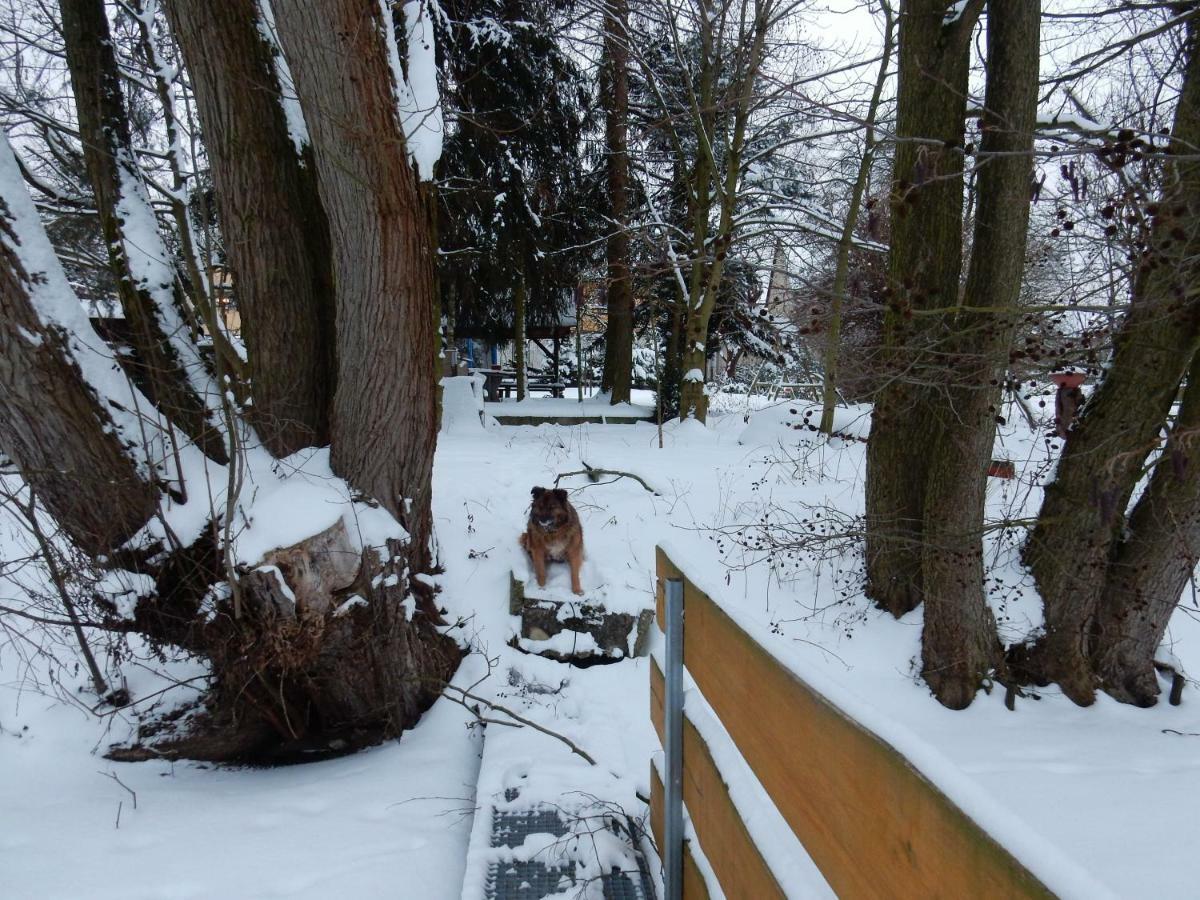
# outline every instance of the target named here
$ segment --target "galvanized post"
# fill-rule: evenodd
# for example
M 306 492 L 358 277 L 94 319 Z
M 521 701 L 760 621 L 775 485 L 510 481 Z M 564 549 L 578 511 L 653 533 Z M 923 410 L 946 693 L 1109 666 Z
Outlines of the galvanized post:
M 666 613 L 665 634 L 665 762 L 666 774 L 664 820 L 664 876 L 666 900 L 682 900 L 683 826 L 682 770 L 683 752 L 683 656 L 684 598 L 683 581 L 679 578 L 667 578 L 665 584 Z

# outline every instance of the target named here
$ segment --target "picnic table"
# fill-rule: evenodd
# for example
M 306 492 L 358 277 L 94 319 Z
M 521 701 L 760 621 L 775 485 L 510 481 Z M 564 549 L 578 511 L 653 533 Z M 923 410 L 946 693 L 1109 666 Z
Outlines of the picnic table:
M 473 373 L 483 375 L 485 379 L 484 390 L 485 400 L 489 402 L 498 402 L 503 398 L 510 397 L 516 391 L 516 371 L 493 368 L 476 368 Z M 526 387 L 529 393 L 537 392 L 546 393 L 559 399 L 563 396 L 566 385 L 550 376 L 540 375 L 528 375 Z

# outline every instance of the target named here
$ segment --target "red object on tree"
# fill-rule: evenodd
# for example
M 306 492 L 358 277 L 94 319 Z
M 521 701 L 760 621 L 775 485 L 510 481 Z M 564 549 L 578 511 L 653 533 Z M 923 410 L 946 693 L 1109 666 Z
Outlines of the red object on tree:
M 1054 384 L 1061 389 L 1072 389 L 1080 387 L 1086 380 L 1086 373 L 1065 371 L 1052 373 L 1048 376 Z
M 1058 437 L 1065 439 L 1085 399 L 1080 387 L 1086 379 L 1086 373 L 1071 371 L 1052 372 L 1049 377 L 1057 386 L 1055 405 L 1055 430 Z

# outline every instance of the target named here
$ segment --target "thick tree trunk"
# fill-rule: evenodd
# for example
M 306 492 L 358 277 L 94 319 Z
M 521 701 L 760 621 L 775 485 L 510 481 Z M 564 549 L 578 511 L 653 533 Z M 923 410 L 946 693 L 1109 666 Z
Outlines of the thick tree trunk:
M 222 436 L 212 421 L 203 395 L 208 392 L 210 377 L 194 345 L 185 314 L 184 300 L 134 156 L 117 63 L 103 0 L 60 0 L 65 53 L 76 103 L 78 122 L 86 165 L 126 320 L 130 325 L 135 354 L 132 372 L 135 381 L 157 408 L 197 442 L 208 456 L 223 462 L 226 457 Z
M 221 600 L 217 616 L 199 613 L 205 582 L 224 577 L 213 544 L 203 539 L 172 559 L 179 572 L 158 571 L 159 596 L 138 604 L 136 628 L 152 640 L 178 645 L 212 660 L 213 683 L 206 699 L 206 716 L 196 717 L 188 731 L 158 741 L 117 750 L 109 756 L 125 760 L 180 757 L 243 762 L 295 762 L 348 752 L 396 735 L 413 724 L 437 696 L 461 657 L 456 644 L 438 634 L 427 616 L 406 614 L 407 547 L 394 543 L 358 554 L 343 519 L 292 546 L 272 551 L 238 578 L 238 609 Z
M 1045 605 L 1046 633 L 1033 654 L 1031 676 L 1058 682 L 1070 699 L 1087 706 L 1094 698 L 1095 679 L 1090 663 L 1092 629 L 1111 557 L 1124 526 L 1126 510 L 1147 458 L 1156 447 L 1181 380 L 1200 344 L 1200 162 L 1191 154 L 1200 141 L 1200 54 L 1195 53 L 1195 36 L 1189 35 L 1188 65 L 1175 117 L 1166 185 L 1151 227 L 1150 241 L 1135 278 L 1131 308 L 1117 334 L 1114 356 L 1103 380 L 1066 439 L 1055 480 L 1047 486 L 1036 526 L 1025 548 L 1025 558 L 1035 577 Z
M 941 0 L 909 0 L 900 6 L 897 141 L 891 197 L 893 234 L 889 262 L 888 306 L 885 318 L 885 356 L 890 380 L 876 398 L 867 453 L 866 496 L 867 544 L 867 594 L 879 605 L 899 617 L 922 602 L 921 553 L 925 495 L 930 461 L 927 449 L 938 425 L 925 412 L 931 397 L 949 378 L 921 311 L 957 306 L 961 274 L 964 140 L 970 35 L 982 4 L 972 1 L 954 23 L 944 23 L 947 4 Z
M 988 466 L 994 443 L 997 411 L 1024 267 L 1032 169 L 1033 131 L 1036 120 L 1041 0 L 988 1 L 987 80 L 977 183 L 978 201 L 971 261 L 965 293 L 965 309 L 946 317 L 948 359 L 954 367 L 943 395 L 929 398 L 935 405 L 936 437 L 929 452 L 929 473 L 925 496 L 921 566 L 925 616 L 923 636 L 923 675 L 942 704 L 957 709 L 969 705 L 983 680 L 1004 661 L 984 586 L 982 530 Z
M 200 614 L 199 600 L 207 584 L 225 577 L 214 542 L 203 540 L 168 562 L 194 561 L 186 570 L 157 572 L 158 596 L 138 605 L 137 627 L 153 639 L 177 644 L 211 659 L 213 679 L 206 724 L 181 739 L 117 754 L 123 759 L 167 754 L 224 760 L 295 760 L 342 752 L 400 733 L 436 698 L 460 658 L 456 644 L 436 630 L 437 610 L 415 576 L 430 571 L 430 480 L 436 428 L 435 409 L 433 259 L 429 197 L 407 155 L 390 62 L 391 18 L 375 0 L 295 0 L 279 6 L 277 22 L 313 141 L 323 202 L 329 213 L 336 285 L 339 378 L 332 431 L 334 467 L 353 487 L 380 502 L 405 525 L 410 538 L 357 552 L 344 519 L 295 545 L 273 551 L 235 580 L 230 601 L 219 601 L 217 616 Z M 422 611 L 409 615 L 407 599 L 416 594 Z
M 303 162 L 289 132 L 271 45 L 264 38 L 257 0 L 227 0 L 218 4 L 171 0 L 165 5 L 191 77 L 206 140 L 221 227 L 240 310 L 250 373 L 250 418 L 268 450 L 280 458 L 307 446 L 327 444 L 335 377 L 334 350 L 334 304 L 328 224 L 321 204 L 311 159 Z
M 436 410 L 434 260 L 431 192 L 408 159 L 389 56 L 392 24 L 381 5 L 371 0 L 294 0 L 276 9 L 278 30 L 314 146 L 321 196 L 330 223 L 336 291 L 337 376 L 332 433 L 332 461 L 335 471 L 397 516 L 412 538 L 412 572 L 425 571 L 430 563 L 432 461 L 437 432 Z
M 633 296 L 630 266 L 629 209 L 629 163 L 627 134 L 628 108 L 628 67 L 627 0 L 608 0 L 604 13 L 604 58 L 601 95 L 605 111 L 605 141 L 607 182 L 612 230 L 607 241 L 607 319 L 605 345 L 605 360 L 602 389 L 611 393 L 611 404 L 629 402 L 632 383 L 633 349 Z
M 76 544 L 91 556 L 109 552 L 147 523 L 157 506 L 158 492 L 125 448 L 112 416 L 117 412 L 88 378 L 88 367 L 75 358 L 75 353 L 96 354 L 103 343 L 95 333 L 78 333 L 72 326 L 88 327 L 79 303 L 69 287 L 27 196 L 0 195 L 0 449 L 14 461 L 40 502 Z M 0 185 L 18 187 L 22 184 L 8 141 L 0 137 Z M 116 364 L 109 358 L 94 360 L 105 375 Z M 47 270 L 34 270 L 30 259 Z M 66 305 L 66 316 L 54 315 Z
M 1145 491 L 1130 513 L 1124 537 L 1110 565 L 1093 635 L 1093 666 L 1103 689 L 1117 700 L 1142 706 L 1154 705 L 1159 691 L 1153 660 L 1180 597 L 1193 578 L 1200 555 L 1200 364 L 1193 362 L 1181 407 L 1164 450 Z

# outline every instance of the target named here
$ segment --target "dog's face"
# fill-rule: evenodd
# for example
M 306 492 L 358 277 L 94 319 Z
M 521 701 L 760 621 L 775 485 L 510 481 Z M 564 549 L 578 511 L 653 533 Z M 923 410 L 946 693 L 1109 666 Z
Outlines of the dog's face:
M 563 489 L 546 489 L 542 487 L 534 487 L 531 492 L 533 500 L 531 509 L 530 520 L 544 531 L 552 532 L 568 524 L 570 507 L 567 491 Z

